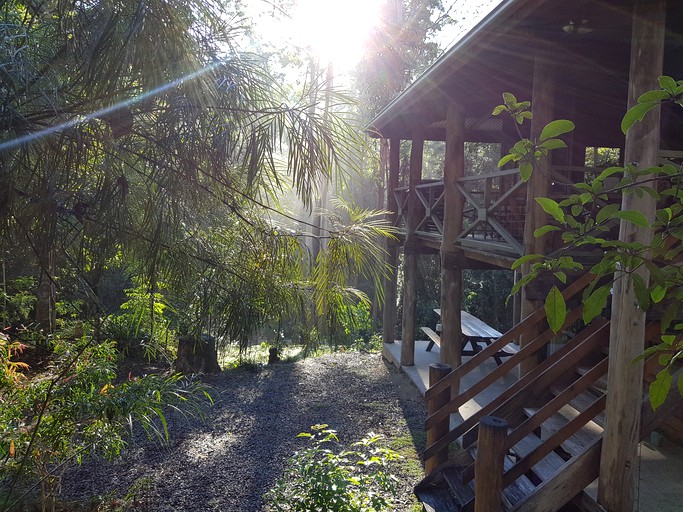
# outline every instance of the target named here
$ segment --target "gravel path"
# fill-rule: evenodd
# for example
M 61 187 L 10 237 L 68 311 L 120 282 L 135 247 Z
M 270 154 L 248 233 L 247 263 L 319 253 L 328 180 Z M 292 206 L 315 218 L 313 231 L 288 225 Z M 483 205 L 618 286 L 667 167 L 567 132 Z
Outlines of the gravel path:
M 396 510 L 409 511 L 413 505 L 412 488 L 422 470 L 415 461 L 415 443 L 421 451 L 424 438 L 422 427 L 426 414 L 426 404 L 414 386 L 377 354 L 349 352 L 331 354 L 294 363 L 227 371 L 205 379 L 210 386 L 215 405 L 209 409 L 204 422 L 190 422 L 181 418 L 170 418 L 171 446 L 160 447 L 139 436 L 129 447 L 123 459 L 113 462 L 92 461 L 70 471 L 63 480 L 63 497 L 67 499 L 85 498 L 96 495 L 124 496 L 131 485 L 140 488 L 134 510 L 155 511 L 213 511 L 234 512 L 267 510 L 261 497 L 282 473 L 286 459 L 305 442 L 295 436 L 315 424 L 326 423 L 336 430 L 343 444 L 357 441 L 371 431 L 383 435 L 388 445 L 408 457 L 397 470 L 401 483 Z

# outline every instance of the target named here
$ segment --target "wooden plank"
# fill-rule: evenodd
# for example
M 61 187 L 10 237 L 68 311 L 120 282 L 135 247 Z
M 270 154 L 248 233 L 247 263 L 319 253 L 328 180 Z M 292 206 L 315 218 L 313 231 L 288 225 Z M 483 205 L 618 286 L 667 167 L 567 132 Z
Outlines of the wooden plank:
M 507 438 L 507 447 L 509 448 L 521 439 L 530 433 L 544 422 L 548 420 L 565 404 L 572 398 L 589 387 L 595 380 L 599 376 L 604 374 L 607 370 L 607 366 L 608 360 L 605 358 L 588 372 L 547 403 L 514 429 Z
M 409 198 L 408 202 L 406 242 L 404 246 L 404 279 L 403 302 L 401 364 L 405 366 L 414 366 L 414 357 L 416 322 L 417 294 L 417 254 L 411 249 L 415 242 L 415 230 L 418 220 L 419 202 L 416 197 L 415 188 L 420 182 L 421 178 L 424 145 L 424 141 L 420 139 L 413 139 L 411 145 L 409 175 Z
M 384 282 L 385 297 L 383 315 L 383 343 L 394 343 L 397 320 L 397 280 L 398 258 L 398 247 L 387 238 L 386 247 L 386 262 L 389 271 Z M 389 178 L 387 188 L 387 199 L 388 221 L 390 225 L 395 226 L 398 218 L 398 205 L 394 191 L 398 187 L 400 166 L 400 148 L 401 140 L 392 138 L 389 142 Z
M 433 456 L 425 459 L 425 472 L 429 474 L 433 473 L 437 468 L 445 463 L 448 459 L 448 451 L 447 447 L 439 451 L 435 452 Z M 431 429 L 427 430 L 427 444 L 433 444 L 439 439 L 449 432 L 449 418 L 445 418 L 440 422 L 436 423 Z M 450 365 L 439 363 L 429 364 L 429 380 L 430 384 L 435 382 L 449 373 L 453 369 Z M 450 392 L 447 388 L 434 398 L 428 402 L 428 409 L 431 414 L 445 405 L 450 399 Z
M 579 453 L 590 443 L 601 435 L 582 428 L 567 438 L 560 446 L 566 451 L 573 456 Z M 542 438 L 548 438 L 554 434 L 567 424 L 570 420 L 559 412 L 547 418 L 541 425 L 542 433 Z M 525 408 L 524 411 L 528 416 L 533 416 L 540 409 L 536 408 Z
M 538 462 L 532 468 L 532 472 L 536 475 L 539 480 L 544 481 L 553 477 L 566 461 L 554 452 L 550 452 L 548 455 Z M 522 458 L 527 456 L 542 444 L 542 440 L 532 433 L 518 442 L 513 448 L 514 453 Z
M 427 335 L 430 340 L 430 342 L 426 350 L 426 351 L 430 351 L 434 344 L 440 346 L 441 339 L 439 335 L 435 331 L 428 327 L 421 327 L 420 329 Z
M 444 168 L 443 215 L 443 232 L 440 250 L 441 270 L 441 295 L 440 300 L 443 310 L 443 327 L 440 357 L 442 362 L 449 364 L 454 368 L 461 365 L 462 347 L 462 333 L 459 327 L 461 323 L 462 291 L 462 268 L 448 263 L 458 258 L 452 258 L 453 255 L 460 255 L 461 251 L 456 243 L 458 234 L 462 229 L 464 200 L 457 190 L 457 180 L 465 175 L 465 155 L 464 151 L 465 119 L 463 112 L 453 103 L 447 106 L 447 115 Z M 452 388 L 457 394 L 459 381 L 455 381 Z
M 630 273 L 638 274 L 647 285 L 650 273 L 645 265 L 635 269 L 627 268 L 615 274 L 612 302 L 613 325 L 610 342 L 610 371 L 608 377 L 609 396 L 607 401 L 604 446 L 600 463 L 600 479 L 597 499 L 607 510 L 634 510 L 639 465 L 638 452 L 641 417 L 643 361 L 635 359 L 643 352 L 646 321 L 645 312 L 639 308 Z M 635 105 L 639 96 L 649 90 L 658 88 L 657 77 L 662 74 L 666 19 L 666 0 L 636 0 L 633 5 L 633 18 L 631 40 L 631 58 L 629 76 L 628 107 Z M 660 145 L 660 109 L 656 107 L 630 129 L 626 136 L 624 162 L 639 162 L 638 169 L 657 165 Z M 621 210 L 637 210 L 644 215 L 650 226 L 655 217 L 656 201 L 647 194 L 623 194 Z M 619 241 L 649 245 L 652 240 L 652 228 L 640 227 L 622 220 L 620 224 Z
M 515 341 L 520 335 L 528 330 L 532 326 L 545 319 L 545 312 L 544 308 L 540 308 L 532 313 L 484 350 L 477 356 L 463 363 L 460 367 L 456 368 L 452 374 L 443 381 L 437 383 L 434 387 L 427 390 L 425 398 L 428 399 L 430 393 L 435 393 L 439 392 L 440 388 L 450 387 L 451 383 L 447 379 L 459 379 L 464 375 L 476 368 L 487 358 L 500 349 L 509 343 Z M 591 274 L 587 273 L 574 281 L 566 288 L 561 292 L 566 301 L 584 289 L 596 277 Z M 576 307 L 575 311 L 581 309 Z
M 550 356 L 539 365 L 536 374 L 528 374 L 524 376 L 488 404 L 484 406 L 480 410 L 451 431 L 433 446 L 428 446 L 424 453 L 425 458 L 433 451 L 452 442 L 469 430 L 475 428 L 478 420 L 481 416 L 492 414 L 504 406 L 506 411 L 521 407 L 532 384 L 549 369 L 554 368 L 547 378 L 551 381 L 566 371 L 565 365 L 559 363 L 575 351 L 578 346 L 606 325 L 606 320 L 599 322 L 594 322 L 557 351 Z M 425 428 L 429 428 L 432 422 L 445 413 L 443 409 L 428 418 L 425 423 Z M 587 349 L 592 351 L 592 345 Z
M 497 339 L 504 335 L 478 318 L 470 314 L 465 311 L 461 311 L 461 329 L 464 336 L 479 338 Z
M 510 510 L 510 512 L 556 512 L 565 504 L 592 482 L 598 476 L 598 472 L 602 440 L 598 439 L 581 454 L 567 463 L 564 470 L 549 480 L 542 483 L 522 502 Z
M 475 496 L 474 483 L 471 481 L 466 484 L 462 482 L 462 475 L 460 469 L 462 468 L 450 468 L 443 471 L 443 476 L 456 500 L 457 504 L 461 507 L 469 502 L 474 500 Z
M 497 417 L 488 416 L 481 419 L 477 445 L 478 446 L 477 455 L 475 459 L 475 512 L 500 512 L 501 495 L 503 490 L 503 482 L 504 462 L 506 458 L 505 441 L 507 434 L 508 425 L 505 420 Z
M 447 489 L 433 488 L 431 489 L 424 489 L 416 490 L 415 493 L 422 504 L 426 512 L 459 512 Z

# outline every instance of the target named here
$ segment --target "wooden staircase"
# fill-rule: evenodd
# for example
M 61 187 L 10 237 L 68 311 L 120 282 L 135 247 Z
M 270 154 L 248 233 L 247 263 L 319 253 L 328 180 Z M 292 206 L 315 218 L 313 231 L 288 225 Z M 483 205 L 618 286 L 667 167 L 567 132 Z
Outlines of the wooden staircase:
M 598 477 L 604 418 L 610 323 L 605 319 L 597 319 L 571 337 L 564 345 L 473 415 L 452 430 L 447 427 L 451 413 L 524 361 L 544 349 L 556 335 L 546 327 L 544 310 L 538 310 L 506 334 L 429 388 L 425 396 L 430 403 L 430 414 L 426 421 L 428 444 L 423 456 L 431 473 L 415 487 L 415 492 L 426 511 L 441 512 L 474 511 L 477 501 L 477 510 L 534 511 L 556 511 L 571 502 L 577 510 L 598 511 L 603 509 L 583 491 Z M 452 394 L 463 376 L 477 367 L 494 353 L 524 333 L 541 332 L 518 352 L 463 393 Z M 682 402 L 676 394 L 654 413 L 646 400 L 642 412 L 641 439 L 646 438 Z M 568 302 L 590 282 L 590 276 L 584 276 L 562 292 Z M 581 319 L 582 309 L 578 304 L 568 315 L 564 330 L 575 324 Z M 449 445 L 458 440 L 462 448 L 455 456 L 446 461 Z M 654 358 L 646 362 L 645 375 L 651 374 L 658 362 Z M 659 325 L 651 325 L 646 335 L 656 340 Z M 454 399 L 439 404 L 447 390 Z

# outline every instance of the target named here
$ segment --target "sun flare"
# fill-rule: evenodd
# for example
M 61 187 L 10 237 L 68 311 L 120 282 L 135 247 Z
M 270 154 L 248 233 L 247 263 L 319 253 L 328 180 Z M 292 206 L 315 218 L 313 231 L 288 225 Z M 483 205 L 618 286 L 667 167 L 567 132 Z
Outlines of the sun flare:
M 381 4 L 384 0 L 299 0 L 292 17 L 295 32 L 302 43 L 308 46 L 320 57 L 323 62 L 332 62 L 338 69 L 349 69 L 358 62 L 362 54 L 364 43 L 372 28 L 378 22 Z

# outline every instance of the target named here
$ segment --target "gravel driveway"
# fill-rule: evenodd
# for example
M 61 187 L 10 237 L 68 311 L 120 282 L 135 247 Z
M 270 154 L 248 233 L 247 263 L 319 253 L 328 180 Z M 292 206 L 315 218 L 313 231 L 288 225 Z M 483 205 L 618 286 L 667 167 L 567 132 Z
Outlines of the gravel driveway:
M 204 422 L 189 421 L 180 417 L 170 418 L 171 444 L 163 448 L 137 435 L 122 459 L 114 462 L 90 461 L 70 471 L 63 480 L 63 497 L 67 499 L 85 498 L 96 495 L 124 496 L 131 487 L 138 489 L 134 511 L 216 511 L 233 512 L 266 510 L 262 496 L 282 473 L 286 459 L 298 448 L 305 446 L 305 441 L 295 436 L 317 423 L 326 423 L 336 430 L 343 444 L 357 441 L 370 431 L 384 435 L 388 446 L 401 452 L 408 457 L 397 470 L 401 483 L 396 510 L 409 511 L 413 507 L 412 487 L 420 476 L 421 469 L 415 461 L 415 445 L 424 443 L 422 427 L 426 414 L 426 404 L 414 386 L 377 354 L 347 352 L 306 359 L 296 363 L 232 370 L 205 379 L 210 386 L 215 405 L 209 409 Z

